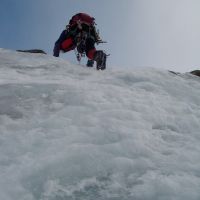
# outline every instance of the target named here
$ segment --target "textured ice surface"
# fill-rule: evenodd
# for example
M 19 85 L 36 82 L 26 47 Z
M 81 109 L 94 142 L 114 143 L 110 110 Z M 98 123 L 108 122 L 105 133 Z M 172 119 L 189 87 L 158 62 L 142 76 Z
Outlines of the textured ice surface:
M 97 200 L 189 200 L 200 200 L 200 79 L 191 75 L 183 75 L 177 76 L 166 71 L 151 69 L 131 70 L 115 70 L 97 71 L 93 69 L 71 64 L 63 60 L 49 56 L 20 53 L 0 49 L 0 200 L 7 200 Z

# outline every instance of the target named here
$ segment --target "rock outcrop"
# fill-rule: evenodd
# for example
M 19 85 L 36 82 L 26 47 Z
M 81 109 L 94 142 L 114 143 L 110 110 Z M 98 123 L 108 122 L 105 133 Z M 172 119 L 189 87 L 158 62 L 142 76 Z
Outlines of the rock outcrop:
M 200 70 L 195 70 L 193 71 L 189 72 L 192 74 L 200 77 Z
M 32 53 L 37 53 L 44 54 L 48 54 L 46 52 L 40 49 L 31 49 L 29 50 L 16 50 L 19 52 Z

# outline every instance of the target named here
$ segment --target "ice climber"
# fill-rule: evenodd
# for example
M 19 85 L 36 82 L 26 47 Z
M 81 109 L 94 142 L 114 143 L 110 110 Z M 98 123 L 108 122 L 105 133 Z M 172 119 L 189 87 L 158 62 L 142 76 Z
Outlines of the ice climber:
M 56 42 L 54 48 L 54 53 L 53 51 L 55 57 L 59 57 L 59 55 L 60 51 L 65 52 L 76 49 L 78 53 L 77 54 L 77 59 L 79 60 L 81 55 L 85 53 L 88 58 L 87 66 L 92 67 L 95 60 L 97 64 L 96 65 L 98 71 L 99 69 L 104 70 L 106 67 L 106 54 L 101 50 L 96 50 L 95 46 L 95 42 L 96 44 L 101 43 L 101 40 L 96 30 L 95 25 L 95 19 L 87 14 L 83 13 L 78 13 L 72 17 L 65 29 L 61 34 L 59 38 Z

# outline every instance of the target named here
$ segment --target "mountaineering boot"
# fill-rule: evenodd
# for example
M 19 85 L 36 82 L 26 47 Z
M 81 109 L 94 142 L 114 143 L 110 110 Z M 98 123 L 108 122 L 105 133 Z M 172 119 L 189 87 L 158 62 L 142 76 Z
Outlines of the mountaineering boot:
M 85 66 L 89 67 L 93 67 L 94 61 L 95 60 L 89 60 L 88 58 L 87 65 Z
M 97 50 L 94 56 L 94 59 L 97 63 L 96 67 L 98 71 L 99 70 L 101 69 L 102 70 L 106 69 L 106 55 L 103 51 L 99 50 L 98 52 Z

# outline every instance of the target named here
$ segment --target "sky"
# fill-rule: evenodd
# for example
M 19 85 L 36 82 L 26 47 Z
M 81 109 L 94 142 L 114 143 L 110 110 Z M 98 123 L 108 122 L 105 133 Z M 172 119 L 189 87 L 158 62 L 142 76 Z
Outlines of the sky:
M 98 45 L 96 49 L 101 49 L 110 54 L 107 65 L 113 68 L 123 68 L 154 67 L 183 72 L 191 71 L 200 67 L 200 59 L 199 55 L 200 49 L 200 0 L 103 0 L 99 1 L 91 0 L 23 0 L 0 0 L 0 47 L 11 49 L 28 49 L 39 48 L 45 50 L 48 54 L 52 54 L 54 44 L 65 26 L 73 15 L 79 12 L 85 12 L 95 17 L 98 30 L 99 28 L 101 38 L 107 42 L 107 44 Z M 60 56 L 73 63 L 77 62 L 73 51 Z

